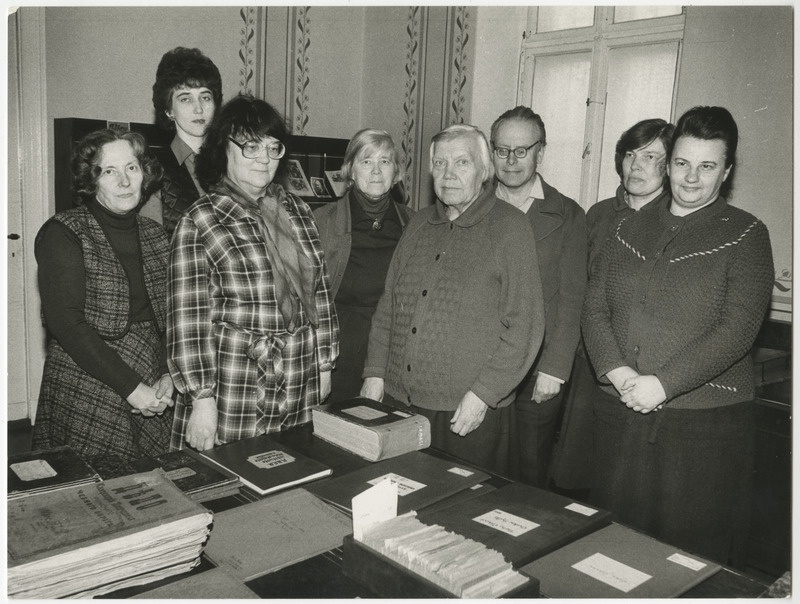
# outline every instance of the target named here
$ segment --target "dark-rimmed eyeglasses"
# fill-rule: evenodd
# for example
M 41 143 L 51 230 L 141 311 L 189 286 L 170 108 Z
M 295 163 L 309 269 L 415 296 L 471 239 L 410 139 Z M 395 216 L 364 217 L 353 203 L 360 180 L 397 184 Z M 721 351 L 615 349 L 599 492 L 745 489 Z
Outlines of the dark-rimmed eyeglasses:
M 260 156 L 262 152 L 266 149 L 269 158 L 277 160 L 284 156 L 286 149 L 284 144 L 280 141 L 267 144 L 253 141 L 249 141 L 242 143 L 238 142 L 233 137 L 228 137 L 230 141 L 240 148 L 243 156 L 248 159 L 254 159 Z
M 494 146 L 494 151 L 499 158 L 506 159 L 512 151 L 515 157 L 521 159 L 526 157 L 529 150 L 530 150 L 543 141 L 539 140 L 526 147 L 519 147 L 512 149 L 505 147 Z

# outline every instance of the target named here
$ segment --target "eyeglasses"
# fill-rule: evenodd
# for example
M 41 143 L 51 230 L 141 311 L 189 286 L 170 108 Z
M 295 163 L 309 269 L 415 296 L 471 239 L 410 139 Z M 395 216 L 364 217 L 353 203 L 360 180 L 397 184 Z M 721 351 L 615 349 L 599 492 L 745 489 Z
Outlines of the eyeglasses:
M 543 141 L 539 140 L 529 146 L 525 147 L 519 147 L 512 149 L 505 147 L 499 147 L 495 146 L 494 151 L 498 157 L 502 159 L 506 159 L 512 151 L 517 158 L 521 159 L 526 157 L 529 150 L 537 145 Z
M 245 158 L 252 159 L 259 157 L 264 149 L 266 149 L 268 157 L 276 160 L 283 157 L 286 150 L 285 145 L 281 142 L 275 142 L 267 144 L 251 141 L 241 143 L 229 136 L 230 141 L 240 148 L 242 154 Z

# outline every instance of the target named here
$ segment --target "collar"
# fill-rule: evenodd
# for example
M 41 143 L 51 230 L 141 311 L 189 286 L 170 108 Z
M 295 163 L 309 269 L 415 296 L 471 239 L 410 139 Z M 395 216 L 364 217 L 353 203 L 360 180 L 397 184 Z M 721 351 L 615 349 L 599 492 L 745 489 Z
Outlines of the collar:
M 632 210 L 625 200 L 625 190 L 623 185 L 619 185 L 616 192 L 613 203 L 613 209 L 616 211 Z M 640 210 L 649 207 L 654 207 L 658 205 L 666 199 L 671 199 L 671 194 L 668 187 L 665 187 L 659 195 L 654 198 L 649 202 L 640 208 Z
M 482 187 L 477 199 L 468 207 L 466 211 L 453 221 L 450 221 L 446 213 L 446 207 L 441 201 L 437 199 L 434 206 L 435 210 L 430 216 L 428 220 L 430 224 L 441 224 L 451 222 L 459 227 L 466 228 L 473 226 L 482 220 L 491 210 L 495 205 L 498 199 L 494 193 L 494 187 L 492 181 L 487 181 Z
M 528 186 L 525 205 L 529 208 L 533 199 L 544 199 L 545 195 L 540 175 L 537 172 L 533 180 Z M 496 196 L 500 199 L 509 203 L 510 195 L 508 189 L 508 187 L 498 180 L 496 190 Z
M 179 165 L 183 165 L 187 158 L 195 152 L 180 137 L 176 135 L 171 142 L 170 147 L 177 160 Z
M 711 203 L 685 216 L 675 216 L 670 212 L 670 208 L 672 201 L 671 195 L 667 195 L 658 205 L 658 210 L 663 220 L 669 224 L 681 224 L 690 225 L 701 224 L 716 217 L 727 208 L 727 200 L 721 196 Z M 656 204 L 651 202 L 646 207 Z

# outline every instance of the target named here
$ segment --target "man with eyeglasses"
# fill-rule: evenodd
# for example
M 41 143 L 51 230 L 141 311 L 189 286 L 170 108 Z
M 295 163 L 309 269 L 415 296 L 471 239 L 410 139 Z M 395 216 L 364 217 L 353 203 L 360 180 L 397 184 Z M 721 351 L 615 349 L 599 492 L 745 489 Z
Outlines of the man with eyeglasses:
M 521 210 L 530 219 L 536 244 L 545 308 L 545 337 L 541 349 L 531 370 L 518 388 L 515 404 L 519 437 L 518 459 L 520 472 L 514 477 L 539 487 L 547 487 L 549 466 L 553 451 L 565 384 L 569 379 L 580 334 L 580 317 L 587 277 L 587 237 L 585 213 L 575 201 L 563 195 L 543 180 L 536 170 L 543 159 L 546 143 L 546 133 L 542 118 L 528 107 L 518 106 L 503 113 L 493 124 L 491 130 L 492 160 L 495 168 L 497 197 Z

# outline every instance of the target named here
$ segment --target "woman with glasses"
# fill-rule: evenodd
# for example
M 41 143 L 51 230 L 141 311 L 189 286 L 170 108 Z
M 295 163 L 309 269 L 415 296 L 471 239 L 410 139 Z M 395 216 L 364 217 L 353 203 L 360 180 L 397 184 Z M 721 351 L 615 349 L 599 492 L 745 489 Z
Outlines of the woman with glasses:
M 283 119 L 268 102 L 240 95 L 222 107 L 209 130 L 197 162 L 198 177 L 208 194 L 197 200 L 178 223 L 172 242 L 168 287 L 167 335 L 170 367 L 178 392 L 171 445 L 173 449 L 190 446 L 203 451 L 219 444 L 286 429 L 310 420 L 310 408 L 324 400 L 330 391 L 332 369 L 338 354 L 338 326 L 317 228 L 309 207 L 277 184 L 285 165 L 287 131 Z
M 331 285 L 340 327 L 340 355 L 333 376 L 331 400 L 335 401 L 358 396 L 361 390 L 363 370 L 372 318 L 383 290 L 387 271 L 395 248 L 410 217 L 410 210 L 405 206 L 399 186 L 403 174 L 398 153 L 389 132 L 370 128 L 357 132 L 348 144 L 341 171 L 348 188 L 347 192 L 337 203 L 327 204 L 315 211 L 327 263 L 330 270 Z

